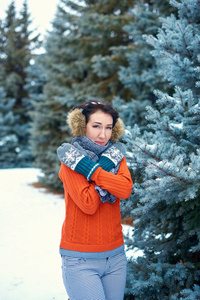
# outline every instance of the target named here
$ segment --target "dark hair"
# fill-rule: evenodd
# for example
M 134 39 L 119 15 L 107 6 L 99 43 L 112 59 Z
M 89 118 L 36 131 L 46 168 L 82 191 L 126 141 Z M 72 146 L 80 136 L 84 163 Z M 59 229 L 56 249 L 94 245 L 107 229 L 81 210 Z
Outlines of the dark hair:
M 117 111 L 113 108 L 111 104 L 103 102 L 99 102 L 95 100 L 90 100 L 80 105 L 75 106 L 73 109 L 73 110 L 77 108 L 81 109 L 84 116 L 85 116 L 86 120 L 86 124 L 88 123 L 90 116 L 94 113 L 99 110 L 105 113 L 107 113 L 111 115 L 113 119 L 113 128 L 116 123 L 119 116 Z

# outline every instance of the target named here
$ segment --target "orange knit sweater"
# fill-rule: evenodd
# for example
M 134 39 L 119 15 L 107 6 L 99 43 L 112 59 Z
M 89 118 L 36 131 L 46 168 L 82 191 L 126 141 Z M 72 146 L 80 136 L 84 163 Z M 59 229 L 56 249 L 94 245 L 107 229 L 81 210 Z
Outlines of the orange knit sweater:
M 124 244 L 121 224 L 120 203 L 120 198 L 125 199 L 129 197 L 132 189 L 132 182 L 125 158 L 123 158 L 118 171 L 116 175 L 106 171 L 104 171 L 100 166 L 93 174 L 90 183 L 83 175 L 72 170 L 62 163 L 59 173 L 59 176 L 63 184 L 65 192 L 65 207 L 66 211 L 65 218 L 62 228 L 62 233 L 61 237 L 60 248 L 76 251 L 87 252 L 99 252 L 112 250 Z M 117 197 L 115 203 L 111 204 L 107 202 L 102 203 L 98 194 L 95 189 L 95 184 L 106 190 Z

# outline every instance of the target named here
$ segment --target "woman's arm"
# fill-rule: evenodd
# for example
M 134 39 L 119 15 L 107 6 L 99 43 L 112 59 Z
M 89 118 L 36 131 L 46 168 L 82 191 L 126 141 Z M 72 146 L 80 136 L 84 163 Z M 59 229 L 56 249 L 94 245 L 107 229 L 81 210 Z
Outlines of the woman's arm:
M 125 199 L 129 197 L 131 192 L 133 183 L 131 177 L 130 173 L 127 166 L 125 157 L 123 158 L 120 165 L 118 172 L 115 174 L 105 171 L 100 167 L 98 167 L 91 177 L 92 182 L 87 180 L 83 175 L 77 172 L 72 170 L 68 167 L 65 164 L 61 163 L 61 168 L 59 174 L 60 178 L 64 185 L 65 192 L 67 192 L 76 204 L 84 213 L 89 214 L 94 214 L 101 203 L 100 197 L 99 196 L 95 189 L 96 184 L 102 188 L 106 190 L 118 198 Z
M 122 160 L 118 171 L 116 175 L 110 172 L 105 171 L 101 168 L 97 168 L 96 170 L 91 177 L 91 180 L 95 182 L 97 185 L 106 190 L 116 197 L 121 199 L 125 199 L 129 197 L 131 193 L 133 184 L 130 173 L 128 169 L 125 157 Z
M 68 193 L 71 198 L 82 211 L 87 214 L 94 214 L 101 203 L 100 198 L 98 194 L 95 189 L 95 183 L 87 180 L 83 175 L 73 170 L 72 170 L 63 163 L 61 163 L 61 167 L 59 172 L 59 176 L 62 182 L 64 187 L 65 193 Z

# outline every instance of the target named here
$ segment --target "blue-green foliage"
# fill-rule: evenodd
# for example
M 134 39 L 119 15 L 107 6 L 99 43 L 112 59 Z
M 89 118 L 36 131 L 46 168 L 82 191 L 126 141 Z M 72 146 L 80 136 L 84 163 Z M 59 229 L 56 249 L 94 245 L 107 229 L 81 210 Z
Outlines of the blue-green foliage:
M 128 102 L 126 102 L 122 99 L 119 97 L 115 97 L 114 101 L 113 99 L 113 104 L 117 109 L 119 112 L 120 116 L 127 126 L 131 126 L 134 124 L 138 124 L 142 127 L 146 128 L 146 109 L 145 109 L 147 105 L 150 105 L 150 101 L 146 100 L 140 101 L 132 99 L 132 101 Z
M 133 43 L 128 47 L 126 55 L 129 63 L 128 67 L 120 67 L 119 77 L 124 86 L 130 89 L 132 93 L 132 98 L 141 100 L 145 100 L 150 99 L 150 94 L 153 98 L 153 87 L 160 81 L 157 75 L 157 68 L 155 60 L 150 53 L 151 47 L 148 45 L 143 37 L 143 34 L 156 34 L 158 29 L 158 15 L 152 12 L 149 7 L 144 5 L 139 5 L 133 12 L 135 19 L 130 25 L 125 26 L 125 30 L 133 37 Z
M 14 106 L 15 100 L 11 100 L 7 101 L 6 99 L 6 95 L 3 88 L 1 86 L 0 91 L 0 167 L 2 168 L 6 168 L 11 166 L 15 166 L 16 162 L 18 159 L 18 155 L 19 151 L 18 146 L 18 138 L 15 131 L 15 126 L 17 126 L 17 117 L 15 117 L 12 111 L 12 107 Z
M 162 27 L 156 37 L 146 36 L 147 41 L 156 49 L 151 53 L 158 59 L 160 70 L 164 77 L 174 89 L 172 96 L 162 91 L 156 90 L 158 109 L 147 106 L 147 120 L 150 131 L 142 134 L 137 126 L 127 128 L 125 139 L 129 153 L 128 161 L 135 178 L 133 193 L 128 202 L 124 203 L 124 211 L 134 218 L 134 224 L 133 239 L 128 241 L 130 249 L 136 247 L 143 250 L 144 255 L 136 260 L 132 259 L 128 265 L 128 279 L 126 295 L 135 295 L 135 299 L 174 299 L 199 299 L 200 265 L 200 169 L 200 96 L 199 80 L 200 26 L 199 18 L 200 14 L 200 0 L 182 0 L 169 2 L 178 9 L 178 19 L 174 15 L 161 19 Z
M 66 10 L 68 9 L 66 1 L 61 1 L 54 19 L 52 31 L 48 35 L 45 42 L 45 54 L 36 59 L 35 63 L 29 70 L 29 80 L 26 85 L 29 91 L 33 108 L 30 114 L 32 127 L 31 132 L 31 147 L 33 155 L 35 159 L 35 165 L 43 171 L 44 176 L 40 178 L 40 183 L 53 189 L 62 189 L 62 184 L 58 176 L 60 165 L 56 152 L 57 147 L 62 143 L 66 135 L 69 135 L 65 121 L 67 111 L 75 104 L 72 86 L 78 78 L 83 76 L 82 73 L 81 65 L 77 64 L 78 53 L 77 48 L 77 44 L 79 44 L 79 38 L 75 38 L 73 31 L 77 25 L 77 20 L 78 16 L 72 16 L 73 9 L 70 5 L 70 14 Z
M 147 43 L 144 37 L 145 34 L 157 35 L 156 34 L 160 25 L 158 12 L 152 9 L 152 5 L 140 4 L 136 5 L 133 11 L 134 21 L 124 27 L 128 34 L 133 37 L 133 43 L 127 47 L 125 54 L 128 62 L 128 66 L 121 66 L 119 73 L 119 78 L 125 88 L 130 89 L 132 101 L 128 102 L 116 97 L 113 102 L 114 106 L 119 110 L 121 118 L 125 121 L 126 125 L 134 126 L 132 125 L 136 123 L 143 127 L 147 123 L 145 117 L 146 114 L 145 107 L 154 103 L 156 98 L 153 91 L 161 88 L 166 92 L 166 84 L 162 77 L 159 74 L 157 62 L 151 54 L 152 46 Z
M 34 37 L 34 30 L 29 31 L 29 25 L 31 24 L 30 15 L 28 11 L 27 1 L 24 1 L 18 18 L 17 18 L 15 7 L 15 2 L 12 0 L 6 12 L 6 16 L 4 20 L 0 22 L 0 84 L 4 89 L 5 93 L 5 97 L 0 99 L 1 103 L 0 104 L 1 108 L 5 107 L 2 111 L 3 118 L 1 120 L 3 128 L 7 128 L 1 132 L 1 136 L 2 152 L 3 156 L 1 157 L 2 161 L 0 167 L 20 167 L 31 166 L 32 158 L 29 147 L 29 141 L 30 119 L 28 113 L 31 107 L 28 93 L 25 89 L 26 80 L 27 76 L 26 69 L 30 64 L 30 61 L 32 56 L 31 51 L 38 46 L 38 35 Z M 13 135 L 12 143 L 9 138 L 11 131 Z M 9 114 L 5 113 L 5 110 L 9 108 Z M 8 126 L 11 128 L 8 130 Z
M 48 102 L 45 94 L 43 93 L 44 87 L 47 82 L 47 75 L 43 65 L 41 64 L 42 56 L 39 57 L 36 57 L 33 65 L 26 69 L 29 75 L 27 81 L 26 87 L 29 92 L 31 101 L 32 107 L 31 111 L 29 112 L 31 120 L 31 141 L 30 146 L 32 154 L 34 158 L 34 165 L 42 169 L 42 171 L 48 162 L 52 169 L 45 171 L 47 172 L 46 177 L 42 175 L 39 178 L 40 183 L 44 185 L 58 189 L 60 188 L 60 183 L 58 180 L 53 180 L 56 173 L 56 179 L 59 169 L 59 164 L 52 165 L 57 158 L 55 150 L 56 145 L 52 146 L 51 144 L 52 142 L 51 140 L 54 135 L 52 128 L 55 126 L 54 109 L 53 111 L 49 110 L 49 106 L 53 105 L 52 101 Z M 54 172 L 51 172 L 53 168 Z

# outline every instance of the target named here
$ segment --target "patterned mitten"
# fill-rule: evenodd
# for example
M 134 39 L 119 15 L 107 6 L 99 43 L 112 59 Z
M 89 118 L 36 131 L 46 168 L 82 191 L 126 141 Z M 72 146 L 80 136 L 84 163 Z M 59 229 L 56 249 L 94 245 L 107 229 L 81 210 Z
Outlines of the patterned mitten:
M 125 150 L 123 146 L 120 142 L 118 142 L 114 144 L 104 152 L 102 154 L 98 162 L 101 167 L 105 170 L 109 172 L 112 169 L 117 166 L 118 163 L 122 160 L 125 155 Z
M 91 177 L 94 172 L 99 166 L 99 164 L 94 162 L 87 157 L 84 152 L 79 149 L 76 148 L 70 144 L 66 143 L 63 143 L 57 150 L 57 154 L 61 162 L 62 162 L 70 168 L 85 176 L 88 181 Z

